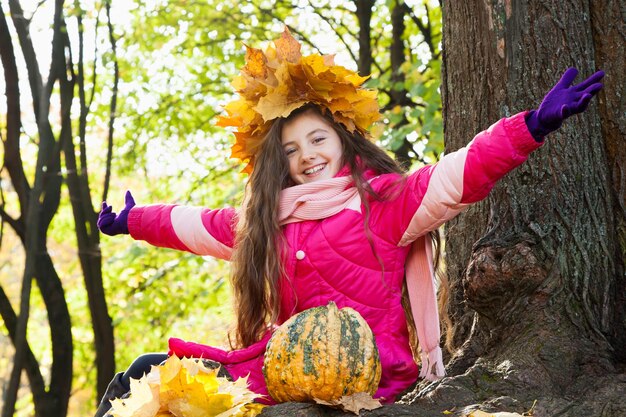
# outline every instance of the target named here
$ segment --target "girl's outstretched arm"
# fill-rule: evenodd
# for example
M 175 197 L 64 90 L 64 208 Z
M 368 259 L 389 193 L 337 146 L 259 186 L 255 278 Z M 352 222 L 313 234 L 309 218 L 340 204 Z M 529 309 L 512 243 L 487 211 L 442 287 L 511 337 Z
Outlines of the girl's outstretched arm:
M 400 246 L 408 244 L 421 235 L 438 227 L 455 216 L 471 204 L 484 199 L 500 179 L 527 159 L 530 153 L 542 145 L 544 136 L 560 127 L 567 117 L 585 110 L 591 99 L 602 87 L 600 81 L 604 75 L 601 70 L 580 83 L 570 86 L 577 73 L 576 69 L 570 68 L 564 74 L 557 84 L 547 93 L 538 109 L 520 113 L 511 117 L 500 120 L 486 130 L 478 134 L 467 146 L 446 155 L 434 165 L 425 167 L 408 176 L 407 191 L 402 194 L 396 204 L 402 208 L 400 215 L 394 210 L 397 227 L 392 227 L 380 233 L 393 233 L 392 237 L 400 236 Z
M 155 246 L 187 251 L 200 255 L 212 256 L 222 259 L 230 259 L 234 242 L 234 228 L 236 224 L 236 211 L 232 208 L 213 210 L 200 207 L 193 207 L 170 204 L 159 204 L 143 206 L 137 206 L 130 192 L 126 191 L 126 205 L 119 215 L 112 211 L 112 207 L 104 201 L 97 224 L 101 232 L 108 235 L 129 234 L 136 240 L 144 240 Z
M 210 256 L 226 260 L 230 259 L 234 242 L 234 231 L 236 224 L 236 213 L 234 208 L 215 209 L 169 204 L 154 204 L 156 205 L 140 206 L 134 207 L 130 212 L 128 218 L 128 228 L 131 236 L 137 240 L 144 240 L 152 245 L 186 251 L 204 256 Z

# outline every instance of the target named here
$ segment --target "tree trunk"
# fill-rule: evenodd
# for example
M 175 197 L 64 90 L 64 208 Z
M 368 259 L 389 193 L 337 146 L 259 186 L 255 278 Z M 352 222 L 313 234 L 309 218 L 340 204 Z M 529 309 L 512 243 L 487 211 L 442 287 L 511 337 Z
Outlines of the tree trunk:
M 42 85 L 39 67 L 28 31 L 28 22 L 25 18 L 18 2 L 11 0 L 10 5 L 12 18 L 19 37 L 29 76 L 39 136 L 38 141 L 39 145 L 33 187 L 29 190 L 19 158 L 15 159 L 7 166 L 20 202 L 21 214 L 19 219 L 10 221 L 25 247 L 26 257 L 20 314 L 16 316 L 6 298 L 0 296 L 1 314 L 6 322 L 16 349 L 13 361 L 13 370 L 4 401 L 2 415 L 14 415 L 17 394 L 23 367 L 28 373 L 36 416 L 64 417 L 67 413 L 72 381 L 73 349 L 70 317 L 61 282 L 47 249 L 47 230 L 59 206 L 62 182 L 60 154 L 61 142 L 56 140 L 49 120 L 50 102 L 55 82 L 66 71 L 65 62 L 66 50 L 63 33 L 67 33 L 62 17 L 63 1 L 57 0 L 55 4 L 53 50 L 53 58 L 46 85 Z M 26 325 L 28 321 L 32 278 L 36 278 L 48 315 L 52 348 L 52 363 L 48 374 L 49 386 L 44 386 L 41 372 L 27 340 Z M 19 138 L 13 131 L 4 144 L 12 157 L 19 156 Z M 10 51 L 2 47 L 3 67 L 8 69 L 4 76 L 10 76 L 16 61 Z M 60 109 L 69 116 L 70 102 L 66 97 Z M 18 108 L 12 96 L 7 96 L 12 114 Z M 3 210 L 2 217 L 11 219 Z M 9 36 L 3 41 L 12 42 Z M 4 30 L 4 21 L 0 28 Z M 15 115 L 19 122 L 19 114 Z
M 405 2 L 396 1 L 391 12 L 391 19 L 392 29 L 391 44 L 389 50 L 389 55 L 391 67 L 391 87 L 389 93 L 390 100 L 387 106 L 391 108 L 398 106 L 406 106 L 412 104 L 408 98 L 406 88 L 404 88 L 405 77 L 400 67 L 407 61 L 405 41 L 404 39 L 406 30 L 405 19 L 411 11 Z M 411 165 L 412 159 L 409 154 L 412 150 L 412 145 L 409 141 L 405 139 L 402 145 L 394 151 L 395 158 L 397 159 L 401 166 L 408 167 Z M 395 128 L 399 129 L 409 123 L 405 115 L 396 125 Z
M 99 232 L 96 226 L 97 217 L 91 204 L 91 192 L 86 178 L 87 174 L 86 170 L 79 171 L 76 161 L 75 148 L 70 137 L 65 140 L 64 152 L 66 165 L 68 169 L 67 184 L 72 207 L 78 246 L 78 254 L 84 278 L 94 335 L 94 345 L 96 354 L 97 384 L 97 399 L 102 397 L 115 372 L 115 357 L 114 334 L 112 321 L 109 315 L 104 292 L 102 276 L 102 259 L 99 244 Z M 69 83 L 70 91 L 72 91 L 73 83 Z
M 533 416 L 626 414 L 626 386 L 619 362 L 624 356 L 624 315 L 623 246 L 624 206 L 623 177 L 624 151 L 610 150 L 620 140 L 607 134 L 612 124 L 624 121 L 623 93 L 624 79 L 623 60 L 612 64 L 602 57 L 615 50 L 623 52 L 623 20 L 616 5 L 594 5 L 594 16 L 613 27 L 590 21 L 590 2 L 567 3 L 550 1 L 524 2 L 444 2 L 444 66 L 442 95 L 447 153 L 461 147 L 471 139 L 467 132 L 476 133 L 502 117 L 535 107 L 567 67 L 574 66 L 582 72 L 578 81 L 600 68 L 608 69 L 607 88 L 585 113 L 569 119 L 559 131 L 547 137 L 545 145 L 531 156 L 528 162 L 502 180 L 485 200 L 446 225 L 447 268 L 453 291 L 451 312 L 456 325 L 455 343 L 459 349 L 447 369 L 451 376 L 408 398 L 418 404 L 439 404 L 440 409 L 477 403 L 494 408 L 520 412 L 529 410 L 536 400 Z M 599 30 L 611 31 L 612 36 L 599 36 Z M 621 34 L 615 22 L 621 22 Z
M 74 76 L 68 77 L 69 71 L 60 77 L 62 117 L 62 128 L 60 136 L 67 174 L 66 181 L 73 213 L 78 247 L 78 254 L 83 274 L 94 335 L 95 361 L 97 373 L 96 394 L 97 399 L 101 399 L 115 372 L 115 352 L 113 326 L 109 314 L 103 287 L 101 253 L 99 245 L 99 232 L 96 226 L 97 216 L 91 202 L 91 193 L 87 174 L 86 141 L 86 122 L 89 108 L 86 102 L 83 57 L 84 47 L 81 20 L 79 15 L 79 60 L 77 64 L 79 71 L 78 77 Z M 80 141 L 79 155 L 81 163 L 79 168 L 76 156 L 77 150 L 73 142 L 72 120 L 70 111 L 74 97 L 74 89 L 78 85 L 80 104 L 80 114 L 78 122 L 78 137 Z M 63 36 L 67 48 L 71 48 L 69 37 Z M 73 69 L 74 63 L 68 58 L 67 67 Z
M 72 381 L 73 369 L 73 345 L 70 316 L 61 281 L 44 244 L 42 250 L 36 258 L 37 268 L 36 277 L 47 310 L 51 336 L 52 350 L 52 363 L 50 371 L 50 382 L 45 396 L 40 396 L 39 402 L 35 401 L 35 405 L 37 412 L 36 417 L 64 417 L 67 413 Z
M 375 2 L 372 0 L 358 0 L 355 2 L 356 6 L 356 14 L 359 24 L 359 37 L 358 35 L 359 45 L 358 71 L 361 76 L 367 76 L 371 74 L 372 70 L 373 61 L 371 41 L 371 28 L 372 8 Z

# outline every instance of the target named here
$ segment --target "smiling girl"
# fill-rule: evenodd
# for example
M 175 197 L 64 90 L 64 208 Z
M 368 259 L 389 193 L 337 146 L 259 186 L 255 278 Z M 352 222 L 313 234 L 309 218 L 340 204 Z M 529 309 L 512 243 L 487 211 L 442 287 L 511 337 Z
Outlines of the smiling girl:
M 375 335 L 383 371 L 376 397 L 391 403 L 420 376 L 430 379 L 444 376 L 430 234 L 469 205 L 486 197 L 498 180 L 525 161 L 531 152 L 540 147 L 546 134 L 558 129 L 565 118 L 583 111 L 601 86 L 602 71 L 572 87 L 577 71 L 570 68 L 544 99 L 538 109 L 502 119 L 476 137 L 462 149 L 444 156 L 438 163 L 407 174 L 387 154 L 368 139 L 367 128 L 380 117 L 375 93 L 360 86 L 365 79 L 319 55 L 301 56 L 298 42 L 286 31 L 267 52 L 248 48 L 247 64 L 234 84 L 241 98 L 226 106 L 227 113 L 219 124 L 236 128 L 233 155 L 243 160 L 250 175 L 242 208 L 211 209 L 170 205 L 137 206 L 128 192 L 124 209 L 118 215 L 104 202 L 98 226 L 105 235 L 127 234 L 154 245 L 232 260 L 232 280 L 237 320 L 232 349 L 226 350 L 173 338 L 169 340 L 170 354 L 206 358 L 221 363 L 234 379 L 248 375 L 251 390 L 268 395 L 261 370 L 265 348 L 274 328 L 298 312 L 334 301 L 338 307 L 352 307 L 364 317 Z M 141 356 L 126 372 L 117 375 L 98 412 L 104 412 L 109 399 L 125 387 L 130 376 L 137 378 L 165 355 Z

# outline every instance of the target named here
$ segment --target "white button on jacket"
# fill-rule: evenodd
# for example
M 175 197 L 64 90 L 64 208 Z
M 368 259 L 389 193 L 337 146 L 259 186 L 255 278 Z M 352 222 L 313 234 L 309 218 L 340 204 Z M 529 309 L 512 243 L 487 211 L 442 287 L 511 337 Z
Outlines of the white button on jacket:
M 296 253 L 296 258 L 299 260 L 301 260 L 305 258 L 305 252 L 301 250 L 298 250 Z

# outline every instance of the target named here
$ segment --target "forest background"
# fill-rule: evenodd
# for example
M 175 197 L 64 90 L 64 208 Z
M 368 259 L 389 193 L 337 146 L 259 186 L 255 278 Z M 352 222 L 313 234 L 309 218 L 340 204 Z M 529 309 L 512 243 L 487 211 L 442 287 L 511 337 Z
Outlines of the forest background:
M 567 66 L 576 65 L 589 75 L 598 59 L 604 69 L 614 69 L 608 85 L 624 91 L 623 48 L 613 46 L 624 38 L 623 16 L 615 2 L 578 3 L 569 14 L 544 2 L 522 6 L 500 1 L 465 7 L 444 2 L 445 16 L 438 1 L 241 1 L 236 6 L 216 1 L 35 1 L 1 0 L 0 47 L 3 68 L 0 130 L 4 147 L 0 193 L 0 384 L 2 391 L 2 416 L 89 416 L 115 371 L 124 369 L 139 353 L 166 350 L 169 336 L 221 345 L 232 320 L 227 263 L 152 247 L 125 237 L 100 236 L 94 224 L 103 199 L 120 210 L 125 189 L 131 189 L 138 203 L 164 202 L 218 207 L 240 204 L 245 176 L 230 155 L 231 134 L 212 123 L 232 94 L 229 83 L 243 64 L 244 46 L 263 47 L 287 25 L 308 53 L 336 54 L 336 62 L 372 76 L 366 86 L 379 89 L 384 122 L 372 128 L 375 139 L 408 168 L 436 161 L 444 150 L 442 92 L 447 108 L 446 152 L 465 145 L 474 134 L 499 118 L 535 105 Z M 595 256 L 587 255 L 571 287 L 557 293 L 574 294 L 572 322 L 589 332 L 591 344 L 606 350 L 600 370 L 623 378 L 625 305 L 623 265 L 624 243 L 623 151 L 615 147 L 624 131 L 623 97 L 601 96 L 601 108 L 565 133 L 550 152 L 564 157 L 566 139 L 588 131 L 602 149 L 589 167 L 605 173 L 583 181 L 597 181 L 606 220 L 593 220 L 604 241 L 593 240 L 597 253 L 609 260 L 595 268 Z M 476 225 L 461 239 L 449 234 L 446 241 L 457 250 L 446 261 L 450 269 L 457 355 L 451 369 L 454 376 L 478 368 L 481 383 L 494 383 L 503 376 L 501 356 L 492 368 L 475 360 L 490 351 L 492 359 L 508 352 L 492 347 L 507 320 L 495 320 L 497 308 L 509 308 L 493 292 L 481 295 L 482 280 L 473 288 L 462 278 L 485 265 L 469 267 L 478 238 L 508 223 L 499 218 L 498 227 L 490 227 L 494 214 L 528 200 L 528 189 L 511 198 L 506 183 L 501 193 L 461 218 Z M 547 268 L 531 272 L 530 284 L 495 285 L 526 307 L 556 291 L 537 282 Z M 539 8 L 555 22 L 567 47 L 544 41 L 528 22 Z M 578 223 L 556 258 L 562 264 L 587 241 Z M 514 43 L 522 39 L 535 47 L 527 63 L 515 62 Z M 536 390 L 502 405 L 525 410 L 545 387 Z M 443 407 L 487 401 L 496 391 L 471 397 L 464 396 Z M 526 253 L 527 235 L 520 232 L 504 246 Z M 511 180 L 530 184 L 545 172 L 532 168 Z M 567 190 L 580 189 L 577 172 L 563 174 Z M 596 43 L 597 21 L 614 40 Z M 552 214 L 559 202 L 546 195 L 526 203 L 548 202 Z M 539 257 L 544 267 L 553 248 L 545 244 Z M 587 282 L 596 272 L 607 277 L 596 285 Z M 532 223 L 532 234 L 551 233 Z M 519 81 L 538 80 L 530 89 Z M 454 45 L 446 50 L 445 32 Z M 581 36 L 579 22 L 589 28 Z M 556 390 L 568 384 L 555 381 Z M 588 48 L 584 36 L 594 38 Z M 554 406 L 568 408 L 567 400 Z M 512 68 L 503 77 L 502 66 Z M 416 396 L 427 396 L 432 387 Z M 555 221 L 545 216 L 544 225 Z

